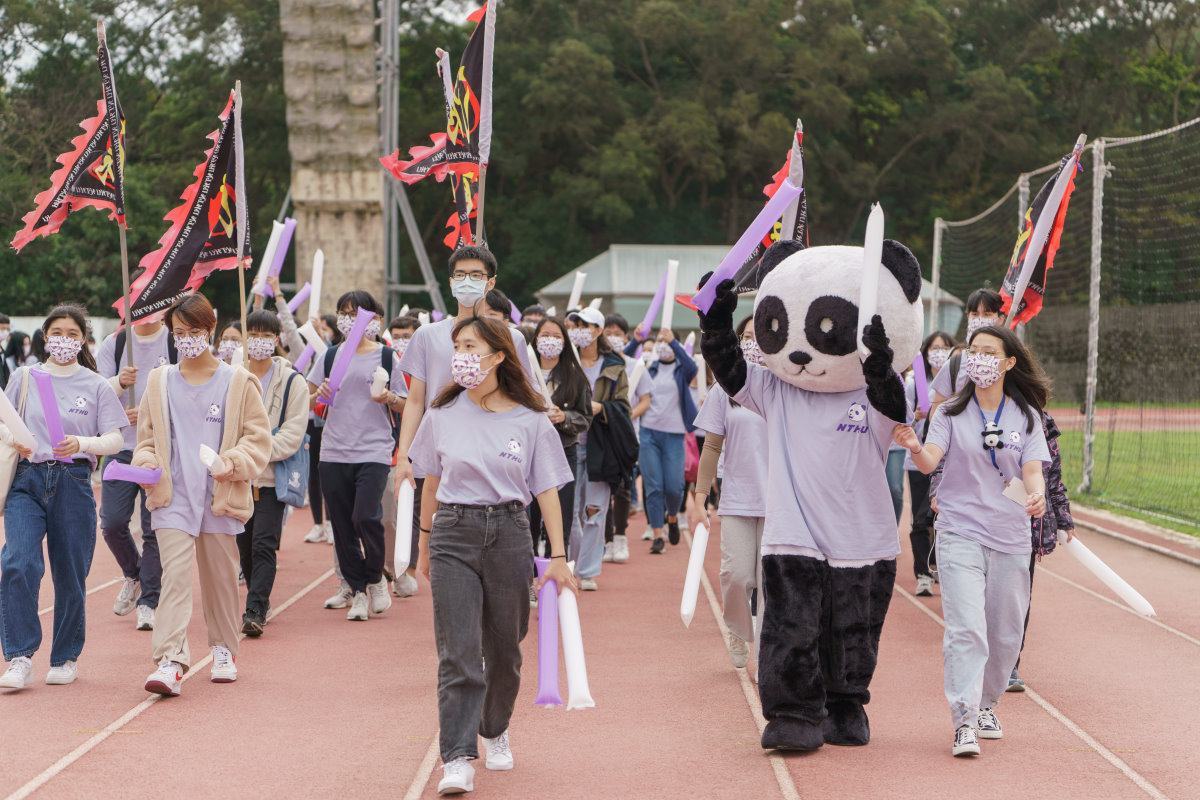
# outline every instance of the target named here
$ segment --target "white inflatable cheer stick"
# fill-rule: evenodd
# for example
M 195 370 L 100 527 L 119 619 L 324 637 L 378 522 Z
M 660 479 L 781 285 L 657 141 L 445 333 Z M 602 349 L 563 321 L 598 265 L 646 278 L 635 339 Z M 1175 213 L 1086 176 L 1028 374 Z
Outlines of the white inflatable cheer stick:
M 414 488 L 408 480 L 402 480 L 397 499 L 396 535 L 394 567 L 397 578 L 403 574 L 408 568 L 412 541 L 412 522 L 414 503 Z
M 199 456 L 201 460 L 207 467 L 211 475 L 216 476 L 225 474 L 226 471 L 223 459 L 213 450 L 205 444 L 199 445 Z
M 867 223 L 864 245 L 864 256 L 862 272 L 862 281 L 860 289 L 857 339 L 861 354 L 865 357 L 870 353 L 862 342 L 862 331 L 871 321 L 877 310 L 878 289 L 884 233 L 884 214 L 879 204 L 875 203 L 872 207 Z
M 371 390 L 371 395 L 373 399 L 381 398 L 384 394 L 389 378 L 388 372 L 381 366 L 375 368 Z
M 577 599 L 572 591 L 565 589 L 559 593 L 559 624 L 568 682 L 568 697 L 566 710 L 595 707 L 595 703 L 591 695 L 588 682 Z
M 1132 608 L 1140 614 L 1153 617 L 1156 613 L 1150 603 L 1079 540 L 1078 536 L 1073 536 L 1065 545 L 1068 552 L 1090 571 Z
M 703 571 L 705 554 L 709 536 L 708 530 L 704 523 L 699 523 L 694 530 L 680 609 L 681 617 L 685 627 L 689 627 L 695 613 L 701 577 Z

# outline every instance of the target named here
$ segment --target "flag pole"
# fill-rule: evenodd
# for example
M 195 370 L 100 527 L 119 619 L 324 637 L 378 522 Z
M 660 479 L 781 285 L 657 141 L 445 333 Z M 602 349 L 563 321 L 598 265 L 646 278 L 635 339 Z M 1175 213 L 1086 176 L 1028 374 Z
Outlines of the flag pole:
M 246 298 L 246 292 L 243 259 L 245 241 L 247 233 L 247 220 L 246 199 L 244 195 L 244 161 L 242 148 L 241 125 L 242 101 L 241 80 L 234 82 L 234 122 L 235 166 L 237 173 L 235 182 L 236 200 L 236 212 L 238 229 L 237 252 L 237 271 L 239 282 L 239 298 Z M 246 320 L 246 303 L 240 303 L 241 329 L 245 337 L 247 329 Z

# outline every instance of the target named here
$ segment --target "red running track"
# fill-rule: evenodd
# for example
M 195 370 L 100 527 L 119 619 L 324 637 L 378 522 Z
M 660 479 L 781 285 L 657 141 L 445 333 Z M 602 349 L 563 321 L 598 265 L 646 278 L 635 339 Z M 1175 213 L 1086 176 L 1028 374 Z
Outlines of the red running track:
M 511 730 L 517 769 L 503 774 L 477 767 L 475 796 L 491 798 L 939 798 L 955 796 L 1045 798 L 1200 798 L 1196 711 L 1200 702 L 1200 568 L 1094 534 L 1087 544 L 1145 594 L 1161 615 L 1155 623 L 1131 614 L 1067 554 L 1052 554 L 1038 569 L 1022 673 L 1033 692 L 1007 695 L 998 710 L 1007 738 L 983 743 L 982 757 L 962 761 L 950 757 L 951 726 L 941 684 L 939 598 L 912 599 L 911 561 L 904 536 L 900 576 L 884 633 L 870 711 L 874 741 L 866 748 L 825 748 L 811 755 L 780 757 L 760 750 L 754 686 L 730 664 L 706 588 L 690 630 L 683 627 L 678 610 L 688 547 L 670 547 L 664 556 L 647 555 L 648 544 L 634 538 L 629 565 L 605 564 L 598 592 L 582 594 L 580 606 L 595 710 L 535 709 L 536 634 L 527 637 L 525 678 Z M 149 636 L 110 612 L 117 585 L 105 586 L 88 598 L 89 630 L 76 685 L 45 687 L 50 615 L 42 616 L 48 641 L 35 660 L 37 682 L 24 691 L 0 694 L 0 797 L 170 796 L 411 798 L 436 796 L 436 668 L 428 587 L 363 624 L 321 607 L 333 589 L 330 546 L 301 543 L 310 522 L 303 510 L 287 526 L 273 602 L 278 614 L 259 641 L 243 641 L 236 684 L 211 684 L 206 662 L 193 669 L 180 698 L 153 699 L 141 687 L 151 669 Z M 88 587 L 102 586 L 120 575 L 100 542 Z M 713 536 L 706 559 L 708 588 L 718 591 L 719 539 Z M 205 652 L 203 620 L 197 607 L 190 636 L 197 658 Z

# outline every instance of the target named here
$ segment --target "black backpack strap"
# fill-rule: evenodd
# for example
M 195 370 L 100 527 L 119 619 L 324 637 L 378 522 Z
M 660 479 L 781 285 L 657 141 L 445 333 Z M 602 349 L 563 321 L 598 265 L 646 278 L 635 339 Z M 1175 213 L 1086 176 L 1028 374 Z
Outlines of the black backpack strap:
M 118 375 L 120 372 L 120 368 L 121 360 L 125 350 L 125 344 L 126 340 L 127 328 L 123 327 L 117 332 L 114 345 L 114 362 L 116 365 Z
M 288 377 L 283 397 L 277 429 L 282 427 L 288 404 L 291 386 L 295 379 L 300 373 L 293 371 Z
M 167 344 L 168 354 L 168 359 L 170 364 L 178 364 L 178 355 L 173 335 L 168 332 Z
M 324 376 L 327 381 L 331 372 L 337 351 L 340 345 L 334 345 L 328 348 L 327 348 L 324 359 Z

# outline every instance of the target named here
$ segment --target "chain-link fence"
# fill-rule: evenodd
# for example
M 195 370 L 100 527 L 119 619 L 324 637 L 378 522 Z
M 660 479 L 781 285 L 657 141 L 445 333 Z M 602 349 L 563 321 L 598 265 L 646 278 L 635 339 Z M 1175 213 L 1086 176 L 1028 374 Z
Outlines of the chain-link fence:
M 1142 515 L 1179 529 L 1200 534 L 1200 249 L 1200 123 L 1200 118 L 1168 130 L 1134 138 L 1093 140 L 1082 155 L 1061 244 L 1047 280 L 1043 311 L 1026 326 L 1025 339 L 1055 384 L 1050 411 L 1064 432 L 1061 444 L 1065 478 L 1076 499 Z M 931 326 L 964 336 L 966 297 L 978 287 L 1000 288 L 1030 197 L 1056 170 L 1058 162 L 1024 175 L 991 208 L 964 222 L 936 221 L 933 265 L 935 296 Z

